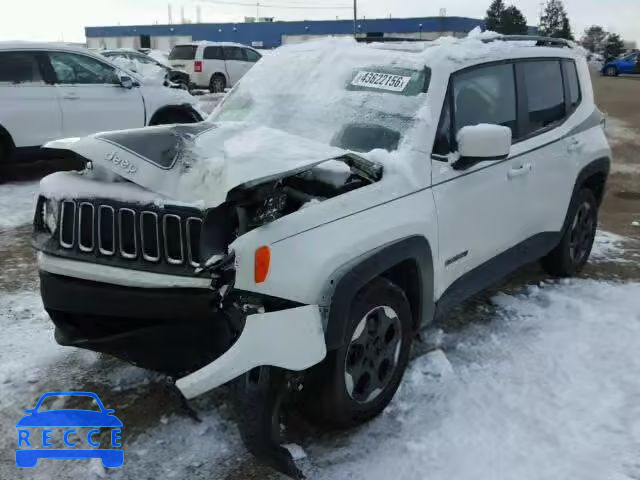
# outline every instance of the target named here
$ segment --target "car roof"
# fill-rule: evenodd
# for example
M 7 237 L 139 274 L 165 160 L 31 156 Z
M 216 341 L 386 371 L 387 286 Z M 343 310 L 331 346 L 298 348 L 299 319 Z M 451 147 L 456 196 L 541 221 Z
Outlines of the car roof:
M 32 50 L 49 51 L 60 51 L 73 53 L 77 53 L 89 56 L 98 60 L 109 64 L 115 68 L 122 70 L 122 68 L 116 64 L 112 63 L 110 59 L 100 54 L 100 51 L 91 50 L 86 48 L 68 44 L 55 42 L 40 42 L 18 41 L 0 41 L 0 51 Z M 132 75 L 135 79 L 135 80 L 140 82 L 142 80 L 134 71 Z M 128 76 L 131 72 L 127 72 Z
M 202 40 L 203 41 L 196 41 L 176 44 L 174 48 L 184 46 L 227 46 L 244 48 L 248 48 L 253 50 L 253 48 L 247 45 L 239 43 L 229 42 L 218 42 Z
M 378 64 L 401 65 L 407 68 L 420 69 L 426 66 L 447 74 L 467 68 L 492 62 L 516 60 L 532 58 L 565 58 L 577 60 L 585 57 L 582 49 L 563 40 L 556 43 L 554 39 L 545 39 L 542 45 L 540 37 L 509 37 L 490 32 L 481 32 L 477 29 L 464 38 L 442 37 L 433 41 L 404 41 L 389 43 L 358 43 L 352 38 L 332 38 L 282 46 L 277 51 L 279 56 L 313 55 L 319 57 L 335 55 L 336 50 L 355 61 L 359 58 L 366 62 Z
M 51 49 L 85 53 L 90 50 L 83 47 L 59 42 L 42 42 L 20 41 L 0 41 L 0 50 L 36 49 L 43 50 L 49 50 Z

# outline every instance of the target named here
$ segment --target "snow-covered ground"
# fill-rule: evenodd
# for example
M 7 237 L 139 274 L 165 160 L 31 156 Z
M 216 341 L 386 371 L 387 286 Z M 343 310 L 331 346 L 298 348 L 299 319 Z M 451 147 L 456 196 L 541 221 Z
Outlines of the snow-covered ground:
M 640 283 L 618 283 L 579 279 L 533 286 L 516 295 L 497 294 L 490 304 L 477 308 L 465 329 L 445 334 L 438 349 L 413 361 L 398 395 L 382 416 L 359 430 L 305 441 L 306 458 L 300 464 L 311 479 L 416 479 L 428 472 L 429 479 L 572 479 L 591 480 L 636 478 L 640 473 L 640 366 Z M 2 388 L 0 410 L 5 426 L 0 445 L 7 454 L 15 447 L 11 426 L 45 390 L 56 388 L 111 390 L 108 406 L 121 412 L 137 401 L 140 414 L 150 387 L 160 380 L 148 373 L 114 362 L 104 365 L 97 355 L 56 346 L 51 337 L 51 329 L 34 292 L 0 296 L 0 384 Z M 126 458 L 124 469 L 109 472 L 109 478 L 223 478 L 249 461 L 224 403 L 199 401 L 195 405 L 203 421 L 198 424 L 171 409 L 155 408 L 145 427 L 134 436 L 126 438 L 127 425 L 134 431 L 135 416 L 126 415 L 124 434 Z M 0 463 L 0 478 L 101 478 L 106 472 L 98 463 L 43 461 L 35 470 L 18 472 L 13 465 Z
M 37 194 L 39 181 L 29 181 L 4 184 L 0 184 L 0 231 L 6 230 L 32 221 L 36 194 Z
M 438 338 L 436 349 L 413 360 L 398 395 L 382 416 L 359 429 L 343 433 L 306 436 L 301 442 L 306 457 L 298 463 L 309 478 L 320 479 L 495 479 L 542 480 L 547 479 L 614 480 L 640 477 L 640 305 L 640 283 L 585 279 L 544 282 L 536 286 L 518 286 L 465 313 L 465 326 L 440 333 L 428 331 L 424 339 Z M 27 287 L 21 291 L 0 293 L 0 419 L 5 427 L 0 434 L 0 479 L 86 478 L 141 479 L 280 478 L 253 460 L 242 446 L 231 412 L 229 398 L 224 389 L 192 402 L 202 422 L 196 423 L 169 397 L 162 377 L 97 354 L 55 345 L 53 330 L 35 290 Z M 18 470 L 12 460 L 16 437 L 13 425 L 43 392 L 61 389 L 94 391 L 123 421 L 125 464 L 123 469 L 106 471 L 98 461 L 43 461 L 33 470 Z M 629 239 L 600 231 L 594 252 L 594 266 L 625 261 Z M 7 188 L 17 197 L 15 185 L 0 186 L 0 199 Z M 5 214 L 10 204 L 0 204 L 0 216 Z M 23 197 L 30 189 L 20 184 Z

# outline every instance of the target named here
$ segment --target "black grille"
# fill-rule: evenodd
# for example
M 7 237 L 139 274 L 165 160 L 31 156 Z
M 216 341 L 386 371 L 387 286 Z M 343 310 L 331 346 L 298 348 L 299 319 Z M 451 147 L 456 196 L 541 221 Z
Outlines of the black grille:
M 164 209 L 149 206 L 145 207 L 136 207 L 107 203 L 100 201 L 79 200 L 73 201 L 67 200 L 60 203 L 61 216 L 58 231 L 58 242 L 61 250 L 70 253 L 95 256 L 104 264 L 110 259 L 120 264 L 124 261 L 169 267 L 184 270 L 200 265 L 199 246 L 202 223 L 202 212 L 196 209 L 177 207 L 168 207 Z

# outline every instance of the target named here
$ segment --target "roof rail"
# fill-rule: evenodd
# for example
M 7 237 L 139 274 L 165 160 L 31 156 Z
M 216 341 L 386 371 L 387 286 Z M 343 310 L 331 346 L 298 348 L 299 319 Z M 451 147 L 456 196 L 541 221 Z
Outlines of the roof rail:
M 483 39 L 483 42 L 487 43 L 495 41 L 521 41 L 536 42 L 536 46 L 554 47 L 569 48 L 573 48 L 571 43 L 565 39 L 540 36 L 518 35 L 501 35 L 491 38 Z

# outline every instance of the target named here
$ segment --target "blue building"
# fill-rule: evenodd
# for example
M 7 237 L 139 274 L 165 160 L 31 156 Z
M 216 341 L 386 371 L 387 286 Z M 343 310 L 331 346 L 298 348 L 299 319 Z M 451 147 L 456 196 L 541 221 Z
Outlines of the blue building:
M 289 21 L 230 23 L 210 23 L 188 24 L 87 27 L 85 30 L 88 48 L 151 48 L 168 51 L 175 44 L 201 40 L 235 42 L 261 48 L 274 48 L 286 43 L 294 43 L 311 39 L 315 37 L 338 36 L 353 36 L 354 22 L 350 20 L 328 20 L 326 21 Z M 355 25 L 358 36 L 371 38 L 390 37 L 416 38 L 430 40 L 443 35 L 463 36 L 476 27 L 483 27 L 483 20 L 461 17 L 425 17 L 413 18 L 360 19 Z

